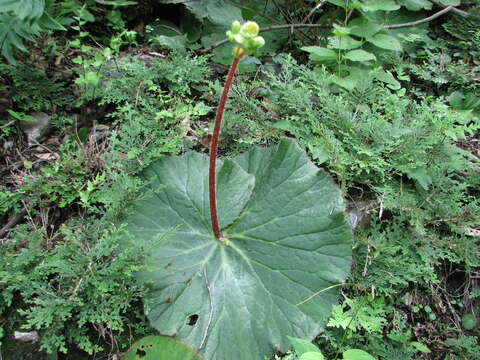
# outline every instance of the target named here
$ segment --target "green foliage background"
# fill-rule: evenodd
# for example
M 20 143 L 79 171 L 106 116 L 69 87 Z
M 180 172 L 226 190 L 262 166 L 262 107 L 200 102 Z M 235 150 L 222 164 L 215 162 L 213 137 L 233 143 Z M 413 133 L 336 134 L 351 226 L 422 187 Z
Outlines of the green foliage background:
M 53 135 L 60 143 L 52 150 L 57 156 L 48 161 L 39 161 L 24 143 L 18 121 L 3 112 L 0 118 L 1 156 L 14 159 L 15 166 L 2 161 L 0 192 L 0 214 L 3 224 L 26 207 L 28 211 L 23 222 L 12 229 L 0 244 L 0 327 L 1 355 L 7 359 L 29 358 L 27 350 L 41 358 L 111 358 L 126 351 L 135 340 L 153 332 L 143 315 L 142 300 L 145 290 L 132 279 L 147 254 L 137 251 L 118 252 L 117 240 L 124 229 L 115 228 L 143 185 L 136 174 L 160 157 L 192 150 L 206 153 L 209 132 L 223 81 L 223 63 L 230 62 L 231 47 L 222 45 L 201 56 L 201 49 L 222 39 L 233 17 L 256 20 L 263 27 L 304 21 L 318 1 L 250 1 L 244 4 L 221 1 L 147 1 L 137 4 L 127 1 L 0 1 L 0 40 L 6 63 L 0 66 L 0 96 L 9 100 L 7 108 L 25 116 L 36 111 L 58 111 L 52 121 Z M 420 26 L 384 31 L 398 40 L 404 51 L 386 51 L 363 43 L 360 48 L 374 55 L 376 60 L 355 61 L 337 56 L 343 49 L 333 49 L 337 57 L 328 63 L 300 50 L 304 46 L 327 47 L 332 23 L 348 28 L 347 15 L 378 26 L 418 20 L 459 1 L 334 1 L 328 1 L 307 20 L 327 28 L 265 31 L 268 47 L 244 61 L 227 106 L 220 145 L 221 156 L 234 156 L 256 145 L 269 145 L 286 136 L 295 138 L 306 148 L 312 160 L 335 176 L 349 202 L 349 215 L 355 225 L 354 266 L 340 303 L 334 307 L 328 327 L 315 341 L 326 357 L 340 356 L 346 349 L 361 348 L 379 359 L 437 359 L 478 359 L 480 350 L 478 325 L 464 327 L 466 314 L 478 318 L 480 242 L 470 231 L 479 229 L 479 90 L 478 85 L 480 42 L 478 1 L 465 1 L 459 6 L 469 17 L 452 12 Z M 39 331 L 40 343 L 21 347 L 12 340 L 14 331 Z M 339 86 L 338 77 L 359 74 L 354 87 Z M 11 147 L 21 149 L 22 157 L 13 157 Z M 294 353 L 277 355 L 285 359 L 297 359 Z M 392 7 L 367 12 L 366 7 Z M 348 66 L 346 73 L 339 71 L 340 66 Z M 167 15 L 158 17 L 159 8 Z

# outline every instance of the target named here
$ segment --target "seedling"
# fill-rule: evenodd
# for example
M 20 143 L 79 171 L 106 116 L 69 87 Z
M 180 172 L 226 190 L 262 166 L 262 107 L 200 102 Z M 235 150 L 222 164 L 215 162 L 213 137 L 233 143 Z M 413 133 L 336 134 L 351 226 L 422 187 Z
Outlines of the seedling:
M 229 89 L 239 60 L 263 44 L 263 40 L 258 35 L 258 25 L 248 22 L 242 25 L 235 21 L 227 35 L 237 44 L 233 50 L 234 58 L 218 108 L 209 159 L 202 154 L 191 152 L 179 157 L 166 157 L 151 165 L 142 175 L 148 185 L 141 198 L 126 219 L 128 235 L 122 239 L 122 247 L 140 246 L 152 249 L 147 268 L 136 275 L 138 279 L 149 286 L 150 291 L 144 300 L 150 322 L 161 334 L 172 336 L 190 346 L 206 359 L 224 359 L 255 360 L 272 355 L 275 351 L 286 352 L 290 346 L 287 336 L 311 340 L 320 333 L 331 311 L 331 305 L 337 302 L 339 286 L 348 275 L 351 263 L 351 227 L 344 217 L 341 192 L 331 178 L 312 163 L 306 154 L 294 141 L 287 139 L 270 148 L 257 147 L 232 159 L 217 159 L 216 155 L 221 121 Z

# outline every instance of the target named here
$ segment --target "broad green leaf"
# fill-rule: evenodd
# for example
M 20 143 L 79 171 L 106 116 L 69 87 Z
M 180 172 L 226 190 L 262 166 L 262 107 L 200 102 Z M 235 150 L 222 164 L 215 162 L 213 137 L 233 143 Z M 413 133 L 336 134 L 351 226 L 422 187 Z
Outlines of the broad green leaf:
M 466 93 L 462 102 L 463 109 L 468 110 L 472 110 L 476 108 L 480 107 L 480 98 L 473 93 Z
M 413 346 L 419 351 L 425 353 L 431 353 L 431 350 L 425 345 L 424 344 L 419 342 L 414 341 L 410 343 Z
M 148 336 L 140 340 L 134 344 L 132 346 L 122 359 L 125 360 L 200 360 L 204 359 L 200 355 L 195 353 L 194 350 L 177 340 L 171 337 L 161 336 L 155 335 L 157 336 Z
M 394 77 L 390 71 L 385 71 L 384 69 L 380 68 L 381 69 L 376 69 L 374 70 L 375 78 L 380 81 L 385 83 L 390 88 L 394 90 L 398 90 L 402 87 L 401 86 L 400 82 Z
M 328 2 L 341 7 L 345 9 L 351 9 L 360 8 L 362 7 L 362 3 L 357 0 L 328 0 Z
M 426 0 L 399 0 L 401 4 L 407 8 L 409 10 L 414 11 L 423 10 L 421 9 L 429 10 L 431 9 L 433 5 L 430 1 Z
M 196 153 L 162 159 L 148 168 L 143 175 L 149 185 L 126 219 L 126 234 L 121 243 L 122 247 L 138 246 L 152 250 L 147 269 L 138 274 L 138 279 L 150 288 L 145 300 L 147 315 L 152 325 L 162 334 L 173 336 L 196 349 L 208 360 L 257 360 L 274 353 L 274 349 L 285 353 L 290 346 L 287 336 L 312 340 L 323 328 L 338 295 L 336 288 L 317 294 L 321 290 L 345 280 L 351 264 L 351 229 L 344 217 L 341 193 L 330 177 L 316 167 L 294 141 L 284 140 L 272 148 L 256 148 L 231 160 L 218 160 L 217 199 L 219 220 L 225 242 L 221 243 L 215 239 L 211 230 L 208 195 L 208 157 Z
M 66 31 L 66 28 L 54 19 L 48 12 L 44 12 L 42 16 L 38 19 L 38 23 L 43 29 L 58 30 Z
M 11 116 L 17 120 L 27 122 L 37 122 L 37 120 L 33 117 L 28 115 L 22 114 L 24 113 L 19 113 L 13 110 L 9 109 L 7 109 L 6 112 Z
M 83 21 L 88 22 L 95 22 L 95 16 L 85 7 L 81 7 L 83 8 L 78 9 L 77 13 L 76 11 L 78 17 Z
M 334 50 L 318 46 L 305 46 L 300 48 L 302 50 L 310 53 L 310 60 L 316 61 L 320 61 L 320 62 L 328 60 L 332 60 L 336 59 L 337 54 Z
M 343 353 L 343 359 L 346 360 L 376 360 L 375 358 L 366 352 L 362 350 L 358 349 L 349 349 Z
M 456 92 L 451 93 L 448 98 L 449 103 L 452 107 L 456 109 L 461 107 L 464 97 L 463 93 L 459 91 L 454 91 Z
M 100 79 L 100 75 L 96 72 L 91 71 L 87 72 L 83 75 L 82 75 L 76 80 L 79 80 L 79 83 L 84 83 L 91 86 L 95 86 L 99 83 Z
M 180 52 L 184 52 L 186 48 L 187 37 L 178 27 L 178 26 L 168 20 L 158 19 L 151 24 L 147 32 L 148 39 L 151 43 L 180 51 Z
M 434 2 L 440 4 L 438 5 L 447 6 L 456 6 L 460 5 L 460 0 L 434 0 Z
M 355 50 L 352 50 L 343 55 L 345 56 L 344 57 L 349 60 L 353 61 L 357 61 L 361 62 L 365 61 L 376 60 L 376 59 L 375 55 L 366 51 L 359 49 Z
M 172 36 L 158 35 L 151 39 L 152 42 L 158 45 L 163 46 L 167 48 L 176 50 L 180 52 L 185 52 L 186 50 L 186 40 L 187 40 L 185 35 Z
M 364 38 L 369 38 L 371 37 L 380 31 L 383 30 L 383 26 L 370 21 L 363 17 L 358 17 L 349 22 L 348 26 L 351 30 L 351 34 Z
M 370 38 L 367 38 L 367 41 L 380 48 L 395 51 L 402 51 L 402 47 L 400 43 L 395 37 L 385 34 L 377 34 Z
M 181 30 L 173 22 L 166 20 L 162 19 L 158 19 L 152 22 L 147 30 L 147 37 L 152 38 L 160 35 L 169 36 L 177 36 L 182 35 Z
M 96 0 L 94 1 L 103 5 L 118 6 L 125 6 L 136 5 L 137 3 L 136 1 L 120 0 Z
M 11 11 L 18 16 L 21 20 L 26 19 L 35 19 L 41 17 L 44 11 L 45 5 L 45 0 L 0 0 L 0 12 L 6 12 Z
M 363 3 L 362 9 L 366 11 L 370 11 L 372 12 L 381 10 L 382 11 L 394 11 L 399 9 L 401 5 L 399 5 L 392 0 L 370 0 Z
M 227 28 L 229 28 L 232 22 L 236 20 L 241 21 L 243 20 L 241 9 L 227 2 L 222 2 L 216 1 L 208 3 L 207 8 L 208 19 L 214 24 L 223 25 Z
M 359 79 L 350 76 L 342 77 L 337 76 L 339 75 L 334 75 L 333 78 L 333 83 L 334 83 L 343 88 L 347 90 L 352 91 L 358 83 Z
M 349 36 L 343 36 L 341 37 L 337 36 L 333 36 L 328 39 L 328 47 L 332 49 L 348 50 L 357 48 L 361 46 L 362 46 L 363 42 L 361 41 L 356 40 Z
M 348 69 L 349 75 L 342 77 L 337 76 L 339 75 L 334 75 L 333 78 L 333 82 L 338 85 L 350 91 L 352 91 L 368 70 L 361 69 L 356 67 L 351 67 Z
M 295 126 L 292 126 L 291 122 L 290 121 L 286 119 L 283 119 L 271 125 L 272 127 L 277 129 L 291 132 L 295 130 Z
M 477 318 L 473 315 L 468 313 L 463 316 L 461 322 L 463 327 L 467 330 L 472 330 L 476 327 L 478 322 Z
M 300 360 L 324 360 L 324 356 L 319 352 L 306 352 L 308 353 L 304 353 L 299 359 Z
M 293 348 L 297 356 L 300 357 L 304 354 L 309 352 L 320 353 L 320 351 L 317 346 L 310 342 L 305 340 L 291 337 L 288 337 L 293 346 Z
M 41 29 L 38 24 L 34 22 L 32 23 L 22 20 L 17 16 L 11 13 L 0 13 L 0 39 L 1 53 L 10 63 L 15 64 L 16 62 L 14 56 L 14 48 L 24 52 L 29 52 L 23 43 L 23 39 L 34 42 L 35 40 L 33 36 L 39 34 Z
M 333 33 L 337 36 L 341 36 L 339 37 L 345 36 L 349 34 L 350 34 L 350 29 L 347 27 L 343 27 L 336 24 L 332 25 L 334 26 Z

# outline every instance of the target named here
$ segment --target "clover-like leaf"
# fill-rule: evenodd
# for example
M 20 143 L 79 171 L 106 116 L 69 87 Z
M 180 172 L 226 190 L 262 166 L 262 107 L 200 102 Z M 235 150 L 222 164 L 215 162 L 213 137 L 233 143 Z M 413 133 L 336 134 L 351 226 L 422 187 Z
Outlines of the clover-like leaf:
M 257 360 L 276 351 L 286 352 L 290 346 L 287 336 L 312 340 L 323 328 L 338 295 L 337 285 L 345 280 L 351 266 L 351 228 L 344 218 L 341 192 L 329 176 L 315 166 L 294 141 L 284 140 L 272 148 L 256 148 L 232 160 L 217 161 L 217 197 L 219 220 L 225 242 L 217 241 L 211 229 L 208 201 L 208 159 L 203 155 L 192 153 L 179 157 L 164 158 L 150 167 L 143 175 L 149 184 L 142 199 L 138 202 L 126 219 L 128 236 L 123 239 L 122 246 L 146 246 L 159 244 L 152 252 L 147 269 L 138 273 L 138 279 L 149 286 L 149 294 L 145 300 L 148 317 L 152 325 L 165 335 L 173 336 L 188 344 L 209 360 Z

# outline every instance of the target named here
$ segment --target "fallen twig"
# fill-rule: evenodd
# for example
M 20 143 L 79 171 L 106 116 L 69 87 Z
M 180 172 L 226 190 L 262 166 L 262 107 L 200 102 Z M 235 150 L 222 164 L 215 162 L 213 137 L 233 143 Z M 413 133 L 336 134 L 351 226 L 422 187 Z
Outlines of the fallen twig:
M 9 229 L 13 228 L 16 225 L 21 221 L 27 213 L 27 211 L 26 209 L 22 209 L 22 211 L 9 220 L 5 226 L 1 229 L 0 230 L 0 239 L 6 236 L 7 233 Z

